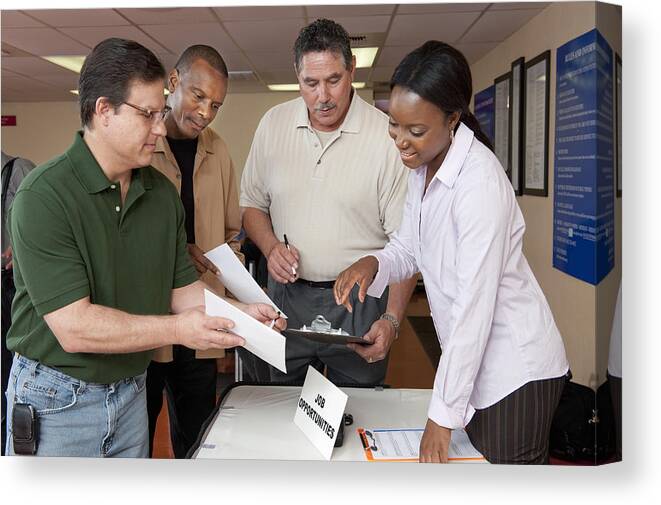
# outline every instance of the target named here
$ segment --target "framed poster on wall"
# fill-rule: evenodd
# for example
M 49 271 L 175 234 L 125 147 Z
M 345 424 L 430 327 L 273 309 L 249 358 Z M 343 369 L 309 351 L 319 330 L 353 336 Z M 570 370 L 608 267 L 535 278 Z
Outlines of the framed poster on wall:
M 475 94 L 473 102 L 474 104 L 474 114 L 479 123 L 482 130 L 492 143 L 494 143 L 494 98 L 495 86 L 492 85 L 487 88 Z
M 495 153 L 503 168 L 511 180 L 510 169 L 511 148 L 510 137 L 510 115 L 509 111 L 510 107 L 511 74 L 508 72 L 495 79 L 494 84 L 495 88 L 494 99 L 494 145 Z
M 550 71 L 550 51 L 547 50 L 525 64 L 524 135 L 525 156 L 524 160 L 524 181 L 523 194 L 548 197 L 548 147 Z
M 523 160 L 525 153 L 523 146 L 523 124 L 524 116 L 523 112 L 524 98 L 524 83 L 525 59 L 522 57 L 514 61 L 511 66 L 510 93 L 510 109 L 509 107 L 510 119 L 509 123 L 510 129 L 509 137 L 511 146 L 509 159 L 510 169 L 510 179 L 516 195 L 518 196 L 522 194 L 522 186 Z
M 616 154 L 615 158 L 616 180 L 616 197 L 622 197 L 622 60 L 619 54 L 615 53 L 615 78 L 614 80 L 615 86 L 615 146 Z

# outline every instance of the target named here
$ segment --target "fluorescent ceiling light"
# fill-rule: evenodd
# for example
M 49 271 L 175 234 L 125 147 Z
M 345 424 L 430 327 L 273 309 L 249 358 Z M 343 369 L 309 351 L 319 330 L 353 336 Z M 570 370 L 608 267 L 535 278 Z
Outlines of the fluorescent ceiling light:
M 42 58 L 52 63 L 67 69 L 79 74 L 86 56 L 43 56 Z
M 78 95 L 79 93 L 77 89 L 71 89 L 73 90 L 69 90 L 69 92 L 75 95 Z M 164 94 L 165 96 L 169 95 L 169 90 L 166 88 L 164 88 Z
M 352 48 L 352 52 L 356 59 L 356 68 L 368 68 L 372 67 L 374 60 L 379 48 L 377 47 L 366 47 L 362 48 Z
M 299 91 L 299 84 L 270 84 L 266 86 L 268 86 L 269 90 L 274 91 Z M 352 84 L 354 88 L 359 89 L 365 88 L 366 84 L 365 82 L 353 82 Z
M 297 84 L 270 84 L 266 86 L 268 86 L 269 90 L 274 91 L 298 91 L 299 89 L 299 85 Z

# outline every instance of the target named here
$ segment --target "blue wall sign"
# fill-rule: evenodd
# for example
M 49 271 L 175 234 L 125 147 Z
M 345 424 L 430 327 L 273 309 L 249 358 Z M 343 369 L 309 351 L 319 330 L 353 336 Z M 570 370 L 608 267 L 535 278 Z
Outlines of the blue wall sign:
M 474 113 L 483 131 L 493 144 L 495 136 L 495 85 L 493 85 L 474 95 Z
M 614 268 L 614 208 L 613 131 L 613 61 L 612 50 L 598 30 L 593 29 L 557 49 L 555 132 L 553 267 L 595 286 Z

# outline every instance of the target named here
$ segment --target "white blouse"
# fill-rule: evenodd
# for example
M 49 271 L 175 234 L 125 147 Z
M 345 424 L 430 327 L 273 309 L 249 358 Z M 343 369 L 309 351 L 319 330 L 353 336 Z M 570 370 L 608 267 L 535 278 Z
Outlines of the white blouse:
M 426 166 L 419 167 L 409 175 L 408 194 L 401 226 L 384 249 L 374 254 L 379 262 L 379 271 L 368 291 L 370 296 L 380 296 L 388 284 L 422 273 L 434 323 L 442 351 L 436 374 L 428 416 L 438 425 L 453 429 L 466 427 L 476 409 L 489 407 L 528 382 L 562 376 L 568 369 L 564 346 L 545 297 L 522 252 L 525 224 L 511 185 L 496 156 L 475 137 L 471 129 L 461 123 L 444 161 L 425 191 Z

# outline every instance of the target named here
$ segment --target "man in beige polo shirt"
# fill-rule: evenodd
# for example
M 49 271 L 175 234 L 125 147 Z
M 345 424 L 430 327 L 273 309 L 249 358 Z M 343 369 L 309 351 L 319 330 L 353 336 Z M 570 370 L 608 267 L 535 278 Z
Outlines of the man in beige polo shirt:
M 226 96 L 228 84 L 228 71 L 220 54 L 210 46 L 194 45 L 185 50 L 168 77 L 168 104 L 172 109 L 165 121 L 167 136 L 158 141 L 151 164 L 168 177 L 178 190 L 185 208 L 188 250 L 199 275 L 220 297 L 225 294 L 224 287 L 215 275 L 215 266 L 202 254 L 227 242 L 241 260 L 240 245 L 237 239 L 240 229 L 237 183 L 232 161 L 225 143 L 208 125 L 213 121 Z M 148 371 L 147 392 L 150 432 L 150 456 L 153 448 L 153 439 L 157 418 L 162 406 L 163 389 L 167 391 L 171 439 L 175 458 L 183 458 L 196 439 L 202 424 L 214 408 L 217 370 L 215 358 L 224 356 L 224 350 L 197 352 L 183 346 L 170 346 L 156 350 Z
M 385 378 L 388 354 L 415 283 L 413 279 L 394 286 L 380 299 L 371 298 L 354 306 L 353 314 L 335 303 L 332 286 L 339 273 L 361 256 L 379 250 L 399 226 L 405 199 L 407 173 L 389 136 L 387 116 L 360 98 L 352 86 L 355 64 L 346 30 L 334 21 L 320 19 L 302 29 L 294 46 L 295 67 L 301 91 L 301 97 L 272 108 L 263 117 L 255 134 L 242 178 L 240 203 L 243 211 L 243 226 L 248 236 L 261 250 L 268 262 L 270 297 L 288 315 L 288 328 L 300 328 L 322 313 L 335 327 L 368 339 L 372 344 L 351 349 L 344 345 L 316 343 L 302 338 L 288 337 L 286 347 L 287 375 L 269 366 L 268 373 L 256 379 L 302 384 L 309 364 L 326 371 L 328 378 L 336 384 L 382 384 Z M 358 294 L 354 288 L 353 303 Z

